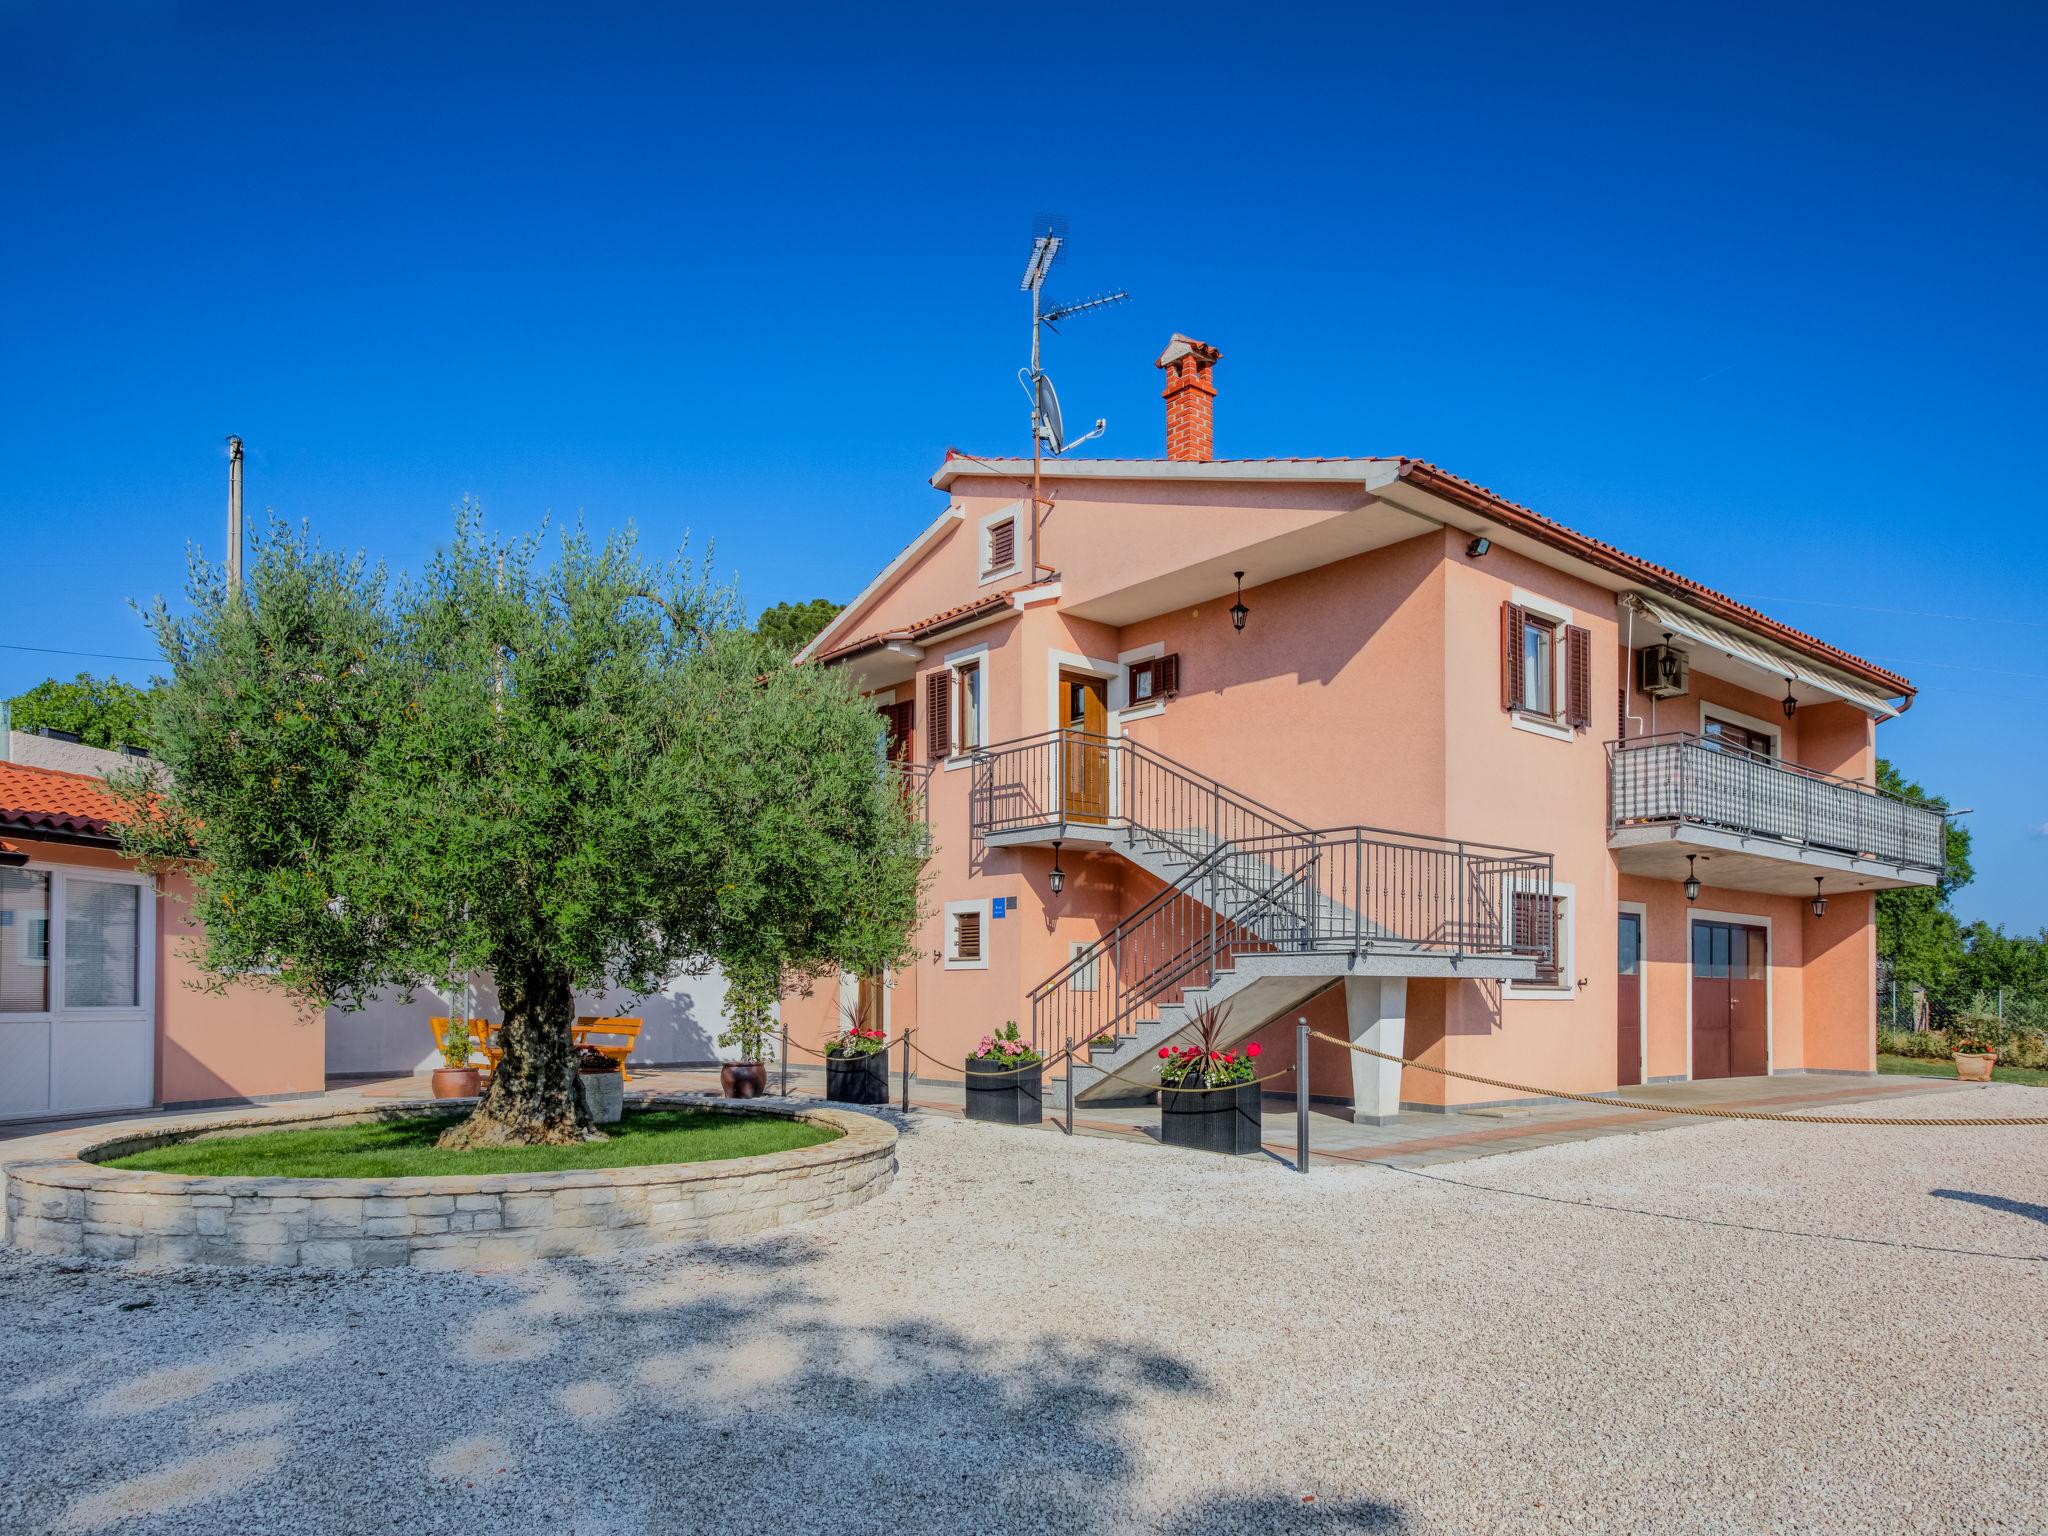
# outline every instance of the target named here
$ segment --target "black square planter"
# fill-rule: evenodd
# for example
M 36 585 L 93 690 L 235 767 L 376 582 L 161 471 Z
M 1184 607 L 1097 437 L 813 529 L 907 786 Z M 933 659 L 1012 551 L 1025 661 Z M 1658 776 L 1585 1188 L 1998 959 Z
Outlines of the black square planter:
M 1165 1086 L 1160 1088 L 1161 1140 L 1164 1145 L 1236 1155 L 1258 1152 L 1262 1138 L 1262 1102 L 1260 1085 L 1247 1082 L 1229 1088 L 1206 1092 L 1181 1090 Z
M 1021 1068 L 1005 1067 L 996 1058 L 969 1058 L 966 1063 L 965 1096 L 965 1119 L 1009 1125 L 1035 1125 L 1043 1122 L 1042 1061 Z
M 828 1101 L 867 1105 L 886 1105 L 890 1100 L 887 1050 L 854 1057 L 828 1057 L 826 1063 Z

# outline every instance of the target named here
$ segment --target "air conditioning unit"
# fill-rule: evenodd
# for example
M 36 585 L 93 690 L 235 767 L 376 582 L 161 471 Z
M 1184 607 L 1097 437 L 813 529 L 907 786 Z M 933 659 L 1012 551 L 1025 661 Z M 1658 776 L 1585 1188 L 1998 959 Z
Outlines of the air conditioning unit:
M 1662 699 L 1686 695 L 1689 684 L 1689 656 L 1685 650 L 1666 644 L 1643 647 L 1637 658 L 1637 680 L 1639 689 L 1650 698 Z

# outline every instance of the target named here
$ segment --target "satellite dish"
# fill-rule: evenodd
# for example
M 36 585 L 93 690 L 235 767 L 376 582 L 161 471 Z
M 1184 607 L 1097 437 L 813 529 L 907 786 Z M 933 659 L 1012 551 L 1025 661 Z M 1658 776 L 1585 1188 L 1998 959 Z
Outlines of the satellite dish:
M 1040 438 L 1045 442 L 1052 454 L 1056 456 L 1064 450 L 1064 435 L 1062 415 L 1057 396 L 1049 376 L 1041 372 L 1036 377 L 1035 401 L 1039 424 L 1038 429 Z

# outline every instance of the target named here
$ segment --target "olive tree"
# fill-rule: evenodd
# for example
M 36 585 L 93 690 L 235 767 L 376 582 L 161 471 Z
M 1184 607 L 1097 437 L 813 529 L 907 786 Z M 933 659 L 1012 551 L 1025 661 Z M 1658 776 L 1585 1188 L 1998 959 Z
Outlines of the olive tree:
M 411 580 L 322 548 L 307 530 L 277 523 L 256 543 L 244 590 L 230 591 L 221 570 L 194 559 L 185 614 L 158 602 L 149 616 L 171 671 L 155 690 L 152 723 L 162 775 L 143 768 L 123 778 L 125 849 L 144 865 L 193 860 L 205 969 L 219 979 L 259 975 L 315 1004 L 359 1007 L 382 988 L 415 989 L 475 968 L 493 973 L 502 1007 L 502 1057 L 476 1113 L 442 1137 L 444 1145 L 566 1141 L 595 1134 L 580 1116 L 570 1036 L 577 990 L 615 987 L 642 992 L 715 963 L 798 978 L 903 963 L 921 909 L 924 848 L 920 826 L 879 768 L 875 714 L 833 672 L 796 667 L 741 626 L 737 594 L 684 556 L 651 564 L 629 534 L 498 540 L 465 505 L 448 548 Z

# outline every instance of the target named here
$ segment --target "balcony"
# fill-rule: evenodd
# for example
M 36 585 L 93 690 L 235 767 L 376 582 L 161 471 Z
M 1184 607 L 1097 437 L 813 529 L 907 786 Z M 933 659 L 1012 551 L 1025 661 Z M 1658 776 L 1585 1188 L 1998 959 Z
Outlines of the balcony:
M 1669 879 L 1685 879 L 1688 854 L 1700 860 L 1699 877 L 1713 886 L 1812 896 L 1817 876 L 1829 891 L 1935 885 L 1943 870 L 1946 811 L 1880 790 L 1868 782 L 1830 775 L 1678 733 L 1608 743 L 1610 848 L 1622 872 Z

